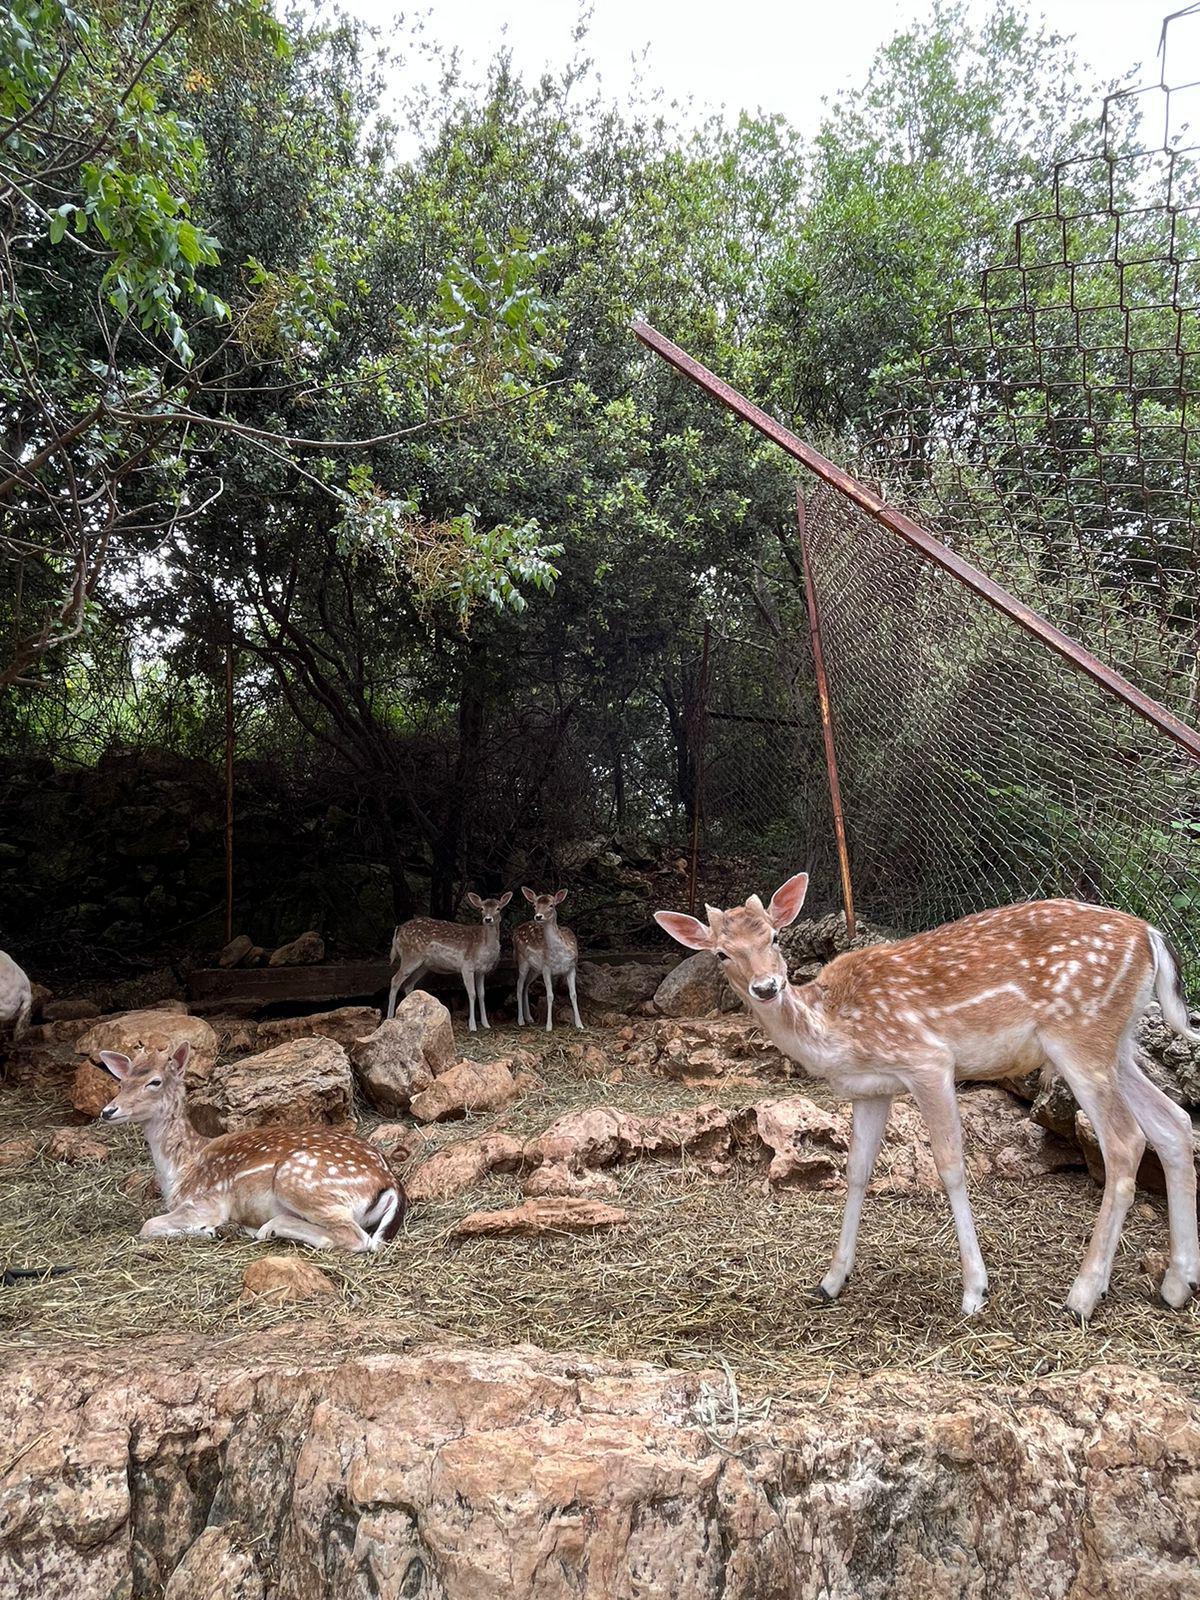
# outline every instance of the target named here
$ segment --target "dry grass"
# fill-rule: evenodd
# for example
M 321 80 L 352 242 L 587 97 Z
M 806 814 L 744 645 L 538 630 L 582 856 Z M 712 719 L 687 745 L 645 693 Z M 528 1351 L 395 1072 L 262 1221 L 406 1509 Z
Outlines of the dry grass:
M 610 1235 L 449 1242 L 448 1229 L 465 1212 L 517 1201 L 517 1179 L 504 1176 L 450 1202 L 416 1207 L 396 1245 L 381 1257 L 319 1259 L 341 1288 L 340 1299 L 314 1308 L 239 1305 L 243 1269 L 268 1248 L 245 1239 L 142 1243 L 135 1234 L 148 1208 L 120 1191 L 127 1174 L 148 1164 L 138 1134 L 121 1136 L 117 1158 L 102 1166 L 75 1169 L 46 1162 L 0 1175 L 0 1265 L 71 1265 L 72 1273 L 0 1289 L 0 1338 L 12 1346 L 102 1345 L 125 1337 L 185 1332 L 225 1337 L 300 1319 L 324 1342 L 360 1349 L 438 1340 L 497 1346 L 529 1341 L 549 1349 L 674 1362 L 727 1359 L 747 1392 L 786 1396 L 818 1381 L 891 1368 L 923 1369 L 952 1379 L 1006 1382 L 1118 1361 L 1159 1372 L 1200 1391 L 1200 1313 L 1167 1311 L 1137 1263 L 1146 1251 L 1165 1248 L 1166 1217 L 1159 1203 L 1140 1199 L 1131 1214 L 1109 1297 L 1088 1331 L 1077 1328 L 1060 1308 L 1096 1215 L 1099 1192 L 1085 1175 L 975 1185 L 976 1218 L 992 1278 L 992 1298 L 984 1315 L 969 1323 L 960 1318 L 957 1250 L 941 1194 L 869 1200 L 855 1279 L 835 1307 L 819 1307 L 807 1297 L 832 1252 L 840 1218 L 840 1192 L 768 1194 L 752 1170 L 716 1179 L 688 1164 L 637 1162 L 616 1174 L 631 1225 Z M 644 1112 L 715 1100 L 737 1105 L 795 1085 L 682 1085 L 639 1076 L 614 1084 L 582 1073 L 562 1043 L 539 1041 L 545 1085 L 504 1116 L 447 1127 L 446 1139 L 467 1137 L 499 1121 L 519 1132 L 535 1132 L 567 1108 L 604 1102 Z M 60 1120 L 60 1108 L 0 1089 L 0 1139 Z M 497 1054 L 514 1042 L 500 1032 L 470 1053 Z

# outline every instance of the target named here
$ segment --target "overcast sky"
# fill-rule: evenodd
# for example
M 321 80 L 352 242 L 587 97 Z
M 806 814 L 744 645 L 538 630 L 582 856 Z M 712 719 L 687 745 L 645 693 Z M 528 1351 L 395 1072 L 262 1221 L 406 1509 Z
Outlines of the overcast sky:
M 930 10 L 928 0 L 732 0 L 723 5 L 698 0 L 596 0 L 588 47 L 605 84 L 617 95 L 631 84 L 634 56 L 642 58 L 642 75 L 673 99 L 693 98 L 699 105 L 781 112 L 803 132 L 812 132 L 819 121 L 822 99 L 862 80 L 875 49 L 900 27 Z M 400 9 L 427 13 L 427 34 L 461 50 L 465 65 L 481 67 L 503 42 L 511 48 L 517 67 L 527 74 L 562 65 L 574 52 L 571 35 L 578 12 L 576 0 L 436 0 L 430 4 L 401 7 L 393 0 L 341 0 L 348 9 L 375 24 L 387 26 Z M 1163 12 L 1182 9 L 1182 0 L 1035 0 L 1034 6 L 1057 32 L 1075 36 L 1077 53 L 1106 81 L 1120 77 L 1137 61 L 1143 64 L 1146 77 L 1158 78 L 1156 53 Z M 1200 16 L 1172 24 L 1173 81 L 1200 78 Z

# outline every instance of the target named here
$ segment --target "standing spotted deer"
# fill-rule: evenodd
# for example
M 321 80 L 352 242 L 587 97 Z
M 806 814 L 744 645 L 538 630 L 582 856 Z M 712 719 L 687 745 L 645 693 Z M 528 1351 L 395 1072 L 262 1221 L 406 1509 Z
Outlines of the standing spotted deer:
M 32 990 L 29 978 L 23 970 L 7 953 L 0 951 L 0 1025 L 11 1024 L 11 1037 L 14 1043 L 22 1038 L 28 1030 L 32 1013 Z
M 837 1252 L 817 1293 L 832 1301 L 850 1276 L 864 1194 L 883 1138 L 894 1095 L 911 1093 L 928 1129 L 933 1155 L 953 1213 L 964 1277 L 963 1313 L 979 1312 L 988 1288 L 965 1183 L 956 1080 L 995 1079 L 1041 1067 L 1064 1079 L 1096 1130 L 1107 1174 L 1099 1215 L 1082 1267 L 1067 1297 L 1067 1309 L 1086 1322 L 1107 1288 L 1122 1225 L 1134 1195 L 1136 1173 L 1147 1140 L 1160 1156 L 1167 1183 L 1171 1256 L 1159 1290 L 1168 1306 L 1183 1307 L 1200 1283 L 1195 1170 L 1190 1117 L 1149 1080 L 1138 1061 L 1137 1025 L 1153 997 L 1173 1032 L 1200 1043 L 1200 1034 L 1191 1028 L 1175 958 L 1162 933 L 1133 915 L 1067 900 L 1034 902 L 983 912 L 917 936 L 840 955 L 807 985 L 790 984 L 778 935 L 801 911 L 808 879 L 803 873 L 785 882 L 765 908 L 757 896 L 726 912 L 707 907 L 707 925 L 687 915 L 659 910 L 655 920 L 686 948 L 715 952 L 731 983 L 777 1048 L 853 1102 L 847 1201 Z
M 104 1122 L 138 1124 L 146 1137 L 167 1211 L 144 1222 L 140 1234 L 147 1238 L 213 1234 L 224 1223 L 236 1223 L 258 1240 L 289 1239 L 318 1248 L 339 1248 L 354 1252 L 376 1251 L 393 1238 L 404 1214 L 404 1196 L 381 1152 L 357 1136 L 330 1128 L 267 1127 L 207 1138 L 194 1128 L 187 1113 L 184 1078 L 190 1047 L 186 1042 L 170 1055 L 161 1050 L 143 1050 L 133 1059 L 116 1052 L 102 1051 L 99 1058 L 118 1083 L 117 1095 L 100 1113 Z
M 576 970 L 578 958 L 578 941 L 570 929 L 557 925 L 557 908 L 569 891 L 563 889 L 554 894 L 541 895 L 523 885 L 522 894 L 533 907 L 533 921 L 520 925 L 514 930 L 513 939 L 518 966 L 517 992 L 518 1026 L 524 1026 L 533 1022 L 528 1000 L 528 987 L 533 976 L 540 974 L 545 985 L 546 1001 L 546 1031 L 552 1030 L 553 980 L 555 976 L 565 977 L 575 1026 L 582 1029 L 576 995 Z
M 393 972 L 386 1017 L 393 1017 L 400 987 L 408 994 L 426 971 L 461 974 L 467 992 L 469 1011 L 469 1031 L 476 1031 L 476 996 L 482 1028 L 490 1030 L 485 1001 L 485 980 L 500 961 L 500 915 L 512 897 L 511 890 L 500 897 L 484 900 L 474 893 L 467 894 L 468 903 L 481 914 L 481 924 L 476 927 L 428 918 L 410 919 L 395 930 L 390 957 Z

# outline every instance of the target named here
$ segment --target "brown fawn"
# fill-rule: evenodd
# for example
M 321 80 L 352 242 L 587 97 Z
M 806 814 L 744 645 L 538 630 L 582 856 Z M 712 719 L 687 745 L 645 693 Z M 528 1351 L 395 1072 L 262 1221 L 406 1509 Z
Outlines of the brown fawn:
M 186 1042 L 173 1053 L 144 1049 L 133 1059 L 116 1052 L 101 1052 L 100 1059 L 119 1084 L 116 1096 L 100 1113 L 104 1122 L 138 1124 L 146 1137 L 167 1211 L 146 1221 L 139 1232 L 146 1238 L 213 1234 L 222 1224 L 235 1223 L 259 1240 L 289 1239 L 318 1248 L 339 1248 L 354 1252 L 376 1251 L 395 1236 L 406 1208 L 403 1193 L 381 1153 L 359 1137 L 335 1129 L 268 1127 L 206 1138 L 193 1127 L 187 1113 L 184 1078 L 190 1047 Z
M 570 929 L 557 925 L 557 908 L 568 894 L 566 889 L 544 896 L 523 885 L 522 894 L 533 907 L 533 920 L 514 929 L 513 940 L 518 966 L 517 990 L 518 1026 L 532 1025 L 533 1020 L 528 1001 L 528 986 L 533 976 L 540 974 L 544 982 L 546 997 L 546 1031 L 552 1030 L 553 980 L 555 976 L 565 977 L 575 1026 L 582 1029 L 576 994 L 576 969 L 578 958 L 578 941 Z
M 660 910 L 655 919 L 678 943 L 716 954 L 730 982 L 776 1047 L 852 1102 L 847 1201 L 837 1251 L 817 1293 L 832 1301 L 851 1274 L 863 1200 L 896 1094 L 911 1093 L 927 1126 L 934 1159 L 953 1214 L 962 1265 L 964 1314 L 976 1314 L 987 1296 L 987 1279 L 967 1194 L 955 1080 L 999 1079 L 1040 1068 L 1064 1079 L 1094 1127 L 1105 1161 L 1105 1186 L 1093 1237 L 1065 1304 L 1080 1320 L 1088 1320 L 1106 1287 L 1147 1139 L 1159 1155 L 1167 1182 L 1171 1256 L 1159 1292 L 1168 1306 L 1183 1307 L 1200 1283 L 1195 1170 L 1190 1117 L 1149 1079 L 1138 1062 L 1137 1025 L 1153 997 L 1172 1031 L 1194 1042 L 1175 957 L 1162 933 L 1132 914 L 1066 900 L 1032 902 L 979 913 L 917 936 L 839 955 L 806 985 L 790 984 L 778 934 L 799 915 L 809 880 L 801 873 L 779 887 L 767 908 L 757 896 L 728 911 L 706 907 L 707 921 Z
M 386 1016 L 393 1017 L 400 987 L 407 995 L 426 972 L 461 974 L 466 989 L 469 1009 L 469 1031 L 476 1031 L 476 997 L 482 1028 L 490 1030 L 485 1001 L 485 980 L 500 961 L 500 915 L 512 897 L 511 890 L 498 898 L 482 899 L 475 893 L 467 894 L 468 903 L 481 914 L 481 925 L 474 926 L 422 917 L 409 920 L 396 928 L 389 956 L 393 971 Z

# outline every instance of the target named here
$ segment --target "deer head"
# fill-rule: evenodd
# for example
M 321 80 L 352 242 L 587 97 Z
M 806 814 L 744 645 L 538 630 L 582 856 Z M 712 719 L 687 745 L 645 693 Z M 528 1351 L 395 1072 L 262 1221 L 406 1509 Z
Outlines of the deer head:
M 512 892 L 508 891 L 498 898 L 490 898 L 484 899 L 472 892 L 467 895 L 468 903 L 475 909 L 479 911 L 484 925 L 492 925 L 498 923 L 504 908 L 512 898 Z
M 563 889 L 554 894 L 539 894 L 527 887 L 522 886 L 522 895 L 534 908 L 534 922 L 552 924 L 556 922 L 557 907 L 565 898 L 568 891 Z
M 100 1062 L 119 1083 L 115 1098 L 101 1111 L 102 1120 L 113 1123 L 131 1122 L 141 1126 L 152 1123 L 166 1111 L 172 1111 L 184 1096 L 184 1073 L 190 1054 L 190 1046 L 186 1041 L 169 1055 L 165 1050 L 143 1049 L 133 1060 L 118 1052 L 106 1051 L 100 1052 Z
M 706 905 L 707 924 L 681 912 L 657 911 L 654 918 L 669 935 L 687 948 L 714 952 L 727 978 L 742 998 L 766 1005 L 778 1000 L 788 985 L 788 971 L 779 943 L 779 932 L 798 917 L 808 886 L 808 874 L 800 873 L 789 879 L 775 893 L 766 908 L 757 895 L 751 895 L 745 904 L 724 911 Z

